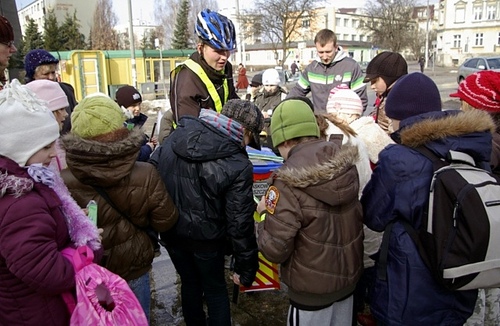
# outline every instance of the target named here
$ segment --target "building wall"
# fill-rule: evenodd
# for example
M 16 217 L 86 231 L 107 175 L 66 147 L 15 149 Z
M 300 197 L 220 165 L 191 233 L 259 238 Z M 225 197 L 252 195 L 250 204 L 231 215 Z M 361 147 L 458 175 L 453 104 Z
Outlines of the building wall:
M 438 63 L 447 66 L 459 66 L 466 58 L 482 55 L 500 55 L 500 0 L 495 0 L 486 1 L 468 0 L 453 1 L 443 0 L 439 4 L 439 20 L 437 44 L 437 53 Z
M 65 21 L 66 14 L 72 15 L 75 11 L 81 25 L 80 32 L 84 34 L 87 40 L 89 35 L 93 16 L 97 2 L 97 0 L 36 0 L 29 4 L 23 8 L 18 8 L 18 15 L 22 33 L 23 33 L 29 18 L 34 19 L 38 26 L 40 32 L 43 32 L 43 27 L 46 15 L 53 10 L 59 24 Z

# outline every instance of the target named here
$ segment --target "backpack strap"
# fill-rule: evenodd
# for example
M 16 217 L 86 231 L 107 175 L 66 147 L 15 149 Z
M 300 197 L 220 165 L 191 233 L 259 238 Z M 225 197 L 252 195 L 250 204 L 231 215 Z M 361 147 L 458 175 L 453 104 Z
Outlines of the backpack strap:
M 394 224 L 397 222 L 394 220 L 387 225 L 385 229 L 380 247 L 378 258 L 377 267 L 377 278 L 384 281 L 387 281 L 387 267 L 388 253 L 390 238 Z
M 443 160 L 439 157 L 433 152 L 427 148 L 423 146 L 419 146 L 421 147 L 412 148 L 417 151 L 431 161 L 433 165 L 433 170 L 436 171 L 445 166 L 450 164 L 448 162 Z
M 162 246 L 166 247 L 166 243 L 163 240 L 159 239 L 159 238 L 156 232 L 150 228 L 143 228 L 138 226 L 133 223 L 132 222 L 130 216 L 119 209 L 114 203 L 109 196 L 109 195 L 105 190 L 105 189 L 99 186 L 92 186 L 101 197 L 116 211 L 123 217 L 130 221 L 134 226 L 147 234 L 152 240 L 157 242 L 161 244 Z

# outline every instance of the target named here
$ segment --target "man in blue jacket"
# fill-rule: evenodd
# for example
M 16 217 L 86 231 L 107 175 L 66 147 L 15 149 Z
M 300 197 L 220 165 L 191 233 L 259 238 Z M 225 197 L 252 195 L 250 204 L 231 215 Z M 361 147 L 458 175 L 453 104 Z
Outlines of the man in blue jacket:
M 385 237 L 389 237 L 389 243 L 386 268 L 382 268 L 377 260 L 378 274 L 376 278 L 370 302 L 373 316 L 383 325 L 462 325 L 473 312 L 478 290 L 460 291 L 449 291 L 437 282 L 421 258 L 413 241 L 401 222 L 403 219 L 417 229 L 422 222 L 424 209 L 428 204 L 430 182 L 433 174 L 433 163 L 414 148 L 423 146 L 439 157 L 445 158 L 450 149 L 465 152 L 472 156 L 479 166 L 487 168 L 490 157 L 492 136 L 490 130 L 494 130 L 494 124 L 490 117 L 483 112 L 441 111 L 441 101 L 438 88 L 430 78 L 420 73 L 412 73 L 401 78 L 389 94 L 385 108 L 387 116 L 391 118 L 395 132 L 391 135 L 397 144 L 387 146 L 379 155 L 379 163 L 364 191 L 361 199 L 365 224 L 374 231 L 386 231 Z

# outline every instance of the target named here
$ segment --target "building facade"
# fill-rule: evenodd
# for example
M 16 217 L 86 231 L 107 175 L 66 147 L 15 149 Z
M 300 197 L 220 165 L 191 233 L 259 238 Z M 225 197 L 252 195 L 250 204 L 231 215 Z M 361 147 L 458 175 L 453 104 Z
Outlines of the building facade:
M 479 56 L 500 55 L 500 0 L 441 0 L 439 3 L 439 12 L 436 51 L 437 64 L 445 66 L 457 66 L 463 63 L 464 60 L 470 57 Z
M 53 11 L 60 25 L 65 19 L 68 13 L 71 17 L 75 11 L 78 19 L 81 25 L 80 32 L 88 39 L 93 16 L 96 6 L 98 0 L 36 0 L 18 9 L 18 15 L 22 33 L 24 34 L 28 19 L 34 19 L 38 26 L 39 31 L 43 33 L 45 18 L 51 11 Z

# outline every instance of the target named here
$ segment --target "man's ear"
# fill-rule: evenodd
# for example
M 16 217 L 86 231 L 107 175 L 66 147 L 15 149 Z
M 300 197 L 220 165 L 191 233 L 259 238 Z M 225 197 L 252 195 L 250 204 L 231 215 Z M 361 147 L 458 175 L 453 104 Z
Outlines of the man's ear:
M 196 48 L 198 53 L 201 55 L 202 53 L 203 45 L 204 44 L 200 42 L 200 43 L 197 44 L 197 48 Z

